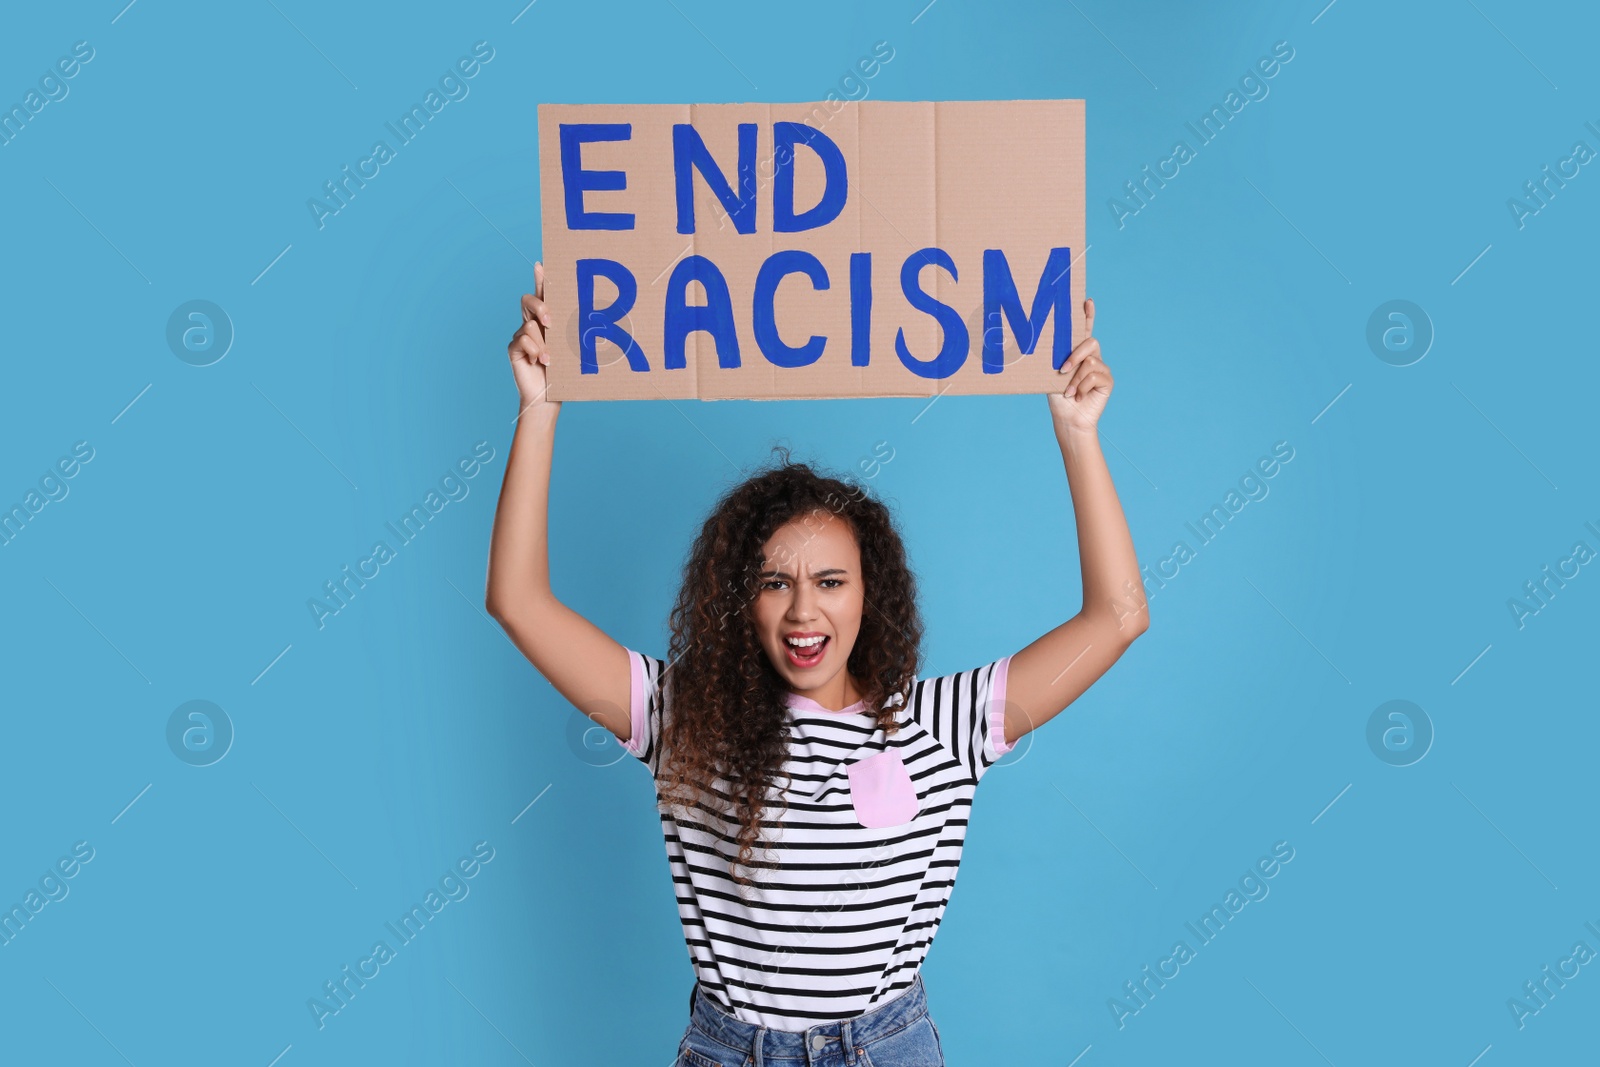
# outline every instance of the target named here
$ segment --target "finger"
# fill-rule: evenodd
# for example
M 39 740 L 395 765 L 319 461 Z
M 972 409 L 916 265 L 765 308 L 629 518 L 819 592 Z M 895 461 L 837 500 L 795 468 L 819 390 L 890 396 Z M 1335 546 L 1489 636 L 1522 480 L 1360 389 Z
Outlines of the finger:
M 542 301 L 544 297 L 544 283 L 545 273 L 541 261 L 535 263 L 534 267 L 535 279 L 535 295 Z
M 1090 358 L 1081 363 L 1077 371 L 1068 380 L 1068 389 L 1080 393 L 1084 387 L 1083 382 L 1093 374 L 1106 372 L 1105 364 L 1097 358 Z
M 1086 336 L 1092 335 L 1095 318 L 1095 308 L 1093 300 L 1086 298 L 1084 303 L 1085 313 L 1085 332 Z
M 524 294 L 522 298 L 523 323 L 533 321 L 537 322 L 542 329 L 549 327 L 550 321 L 547 306 L 542 299 L 531 294 Z
M 512 359 L 524 358 L 531 362 L 539 362 L 546 351 L 541 339 L 530 332 L 519 331 L 508 347 Z
M 1099 357 L 1100 347 L 1098 340 L 1091 337 L 1087 337 L 1077 345 L 1059 369 L 1059 373 L 1070 374 L 1086 359 Z
M 1084 397 L 1096 392 L 1109 394 L 1112 387 L 1112 380 L 1108 371 L 1101 364 L 1084 375 L 1080 380 L 1068 388 L 1067 395 Z
M 1093 371 L 1096 365 L 1095 361 L 1086 359 L 1078 365 L 1073 374 L 1069 376 L 1065 391 L 1065 395 L 1076 395 L 1082 388 L 1082 383 Z

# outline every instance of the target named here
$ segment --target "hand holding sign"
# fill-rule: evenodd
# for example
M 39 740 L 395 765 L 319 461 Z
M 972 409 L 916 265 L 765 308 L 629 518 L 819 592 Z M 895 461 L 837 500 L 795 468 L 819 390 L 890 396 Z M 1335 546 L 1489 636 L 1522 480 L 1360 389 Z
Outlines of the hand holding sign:
M 1113 386 L 1112 374 L 1101 358 L 1099 341 L 1092 335 L 1095 313 L 1093 300 L 1084 301 L 1086 337 L 1072 352 L 1058 373 L 1067 379 L 1063 391 L 1049 394 L 1050 412 L 1059 430 L 1094 433 Z
M 552 320 L 544 301 L 544 272 L 542 263 L 535 263 L 535 292 L 521 297 L 523 323 L 508 345 L 508 352 L 521 399 L 521 409 L 525 414 L 530 407 L 548 407 L 552 414 L 559 409 L 560 402 L 548 399 L 547 372 L 549 352 L 545 337 Z

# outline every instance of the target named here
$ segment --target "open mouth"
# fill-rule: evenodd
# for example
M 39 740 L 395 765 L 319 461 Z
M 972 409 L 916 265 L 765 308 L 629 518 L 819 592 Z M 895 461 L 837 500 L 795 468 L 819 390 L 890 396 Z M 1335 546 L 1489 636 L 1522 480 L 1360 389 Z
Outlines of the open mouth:
M 813 667 L 820 663 L 830 639 L 824 635 L 802 638 L 783 638 L 789 660 L 795 667 L 806 668 Z

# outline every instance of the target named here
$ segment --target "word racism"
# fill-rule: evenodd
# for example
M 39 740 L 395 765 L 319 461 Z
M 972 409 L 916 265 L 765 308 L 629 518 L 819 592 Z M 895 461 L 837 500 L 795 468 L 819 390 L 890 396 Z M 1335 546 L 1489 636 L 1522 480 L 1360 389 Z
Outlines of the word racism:
M 429 489 L 421 504 L 415 505 L 398 520 L 399 527 L 393 521 L 385 524 L 401 547 L 411 543 L 435 516 L 442 512 L 449 503 L 464 500 L 470 493 L 469 481 L 477 475 L 485 464 L 495 457 L 495 449 L 485 440 L 473 446 L 473 456 L 459 459 L 454 469 L 440 478 L 438 490 Z M 383 539 L 373 544 L 370 556 L 357 561 L 353 573 L 349 564 L 343 566 L 339 580 L 324 582 L 325 599 L 309 598 L 306 605 L 319 630 L 325 628 L 325 620 L 345 609 L 367 582 L 381 574 L 380 568 L 397 557 L 397 549 Z
M 322 997 L 308 997 L 307 1004 L 319 1031 L 324 1029 L 326 1019 L 343 1011 L 368 982 L 382 974 L 382 968 L 398 958 L 397 949 L 411 943 L 448 904 L 466 899 L 470 892 L 468 881 L 477 876 L 485 865 L 495 859 L 495 851 L 488 841 L 479 841 L 474 845 L 471 857 L 463 857 L 438 880 L 438 891 L 430 887 L 420 904 L 415 904 L 395 922 L 386 922 L 385 927 L 394 937 L 397 946 L 391 947 L 386 939 L 375 942 L 368 956 L 357 960 L 353 970 L 350 964 L 343 965 L 338 979 L 325 982 Z
M 1566 184 L 1566 180 L 1577 177 L 1581 168 L 1596 157 L 1597 151 L 1585 141 L 1579 140 L 1572 145 L 1569 155 L 1557 161 L 1554 174 L 1549 163 L 1542 167 L 1543 176 L 1536 181 L 1530 180 L 1524 183 L 1524 200 L 1514 197 L 1507 199 L 1507 206 L 1519 230 L 1525 228 L 1527 218 L 1539 214 Z M 1587 121 L 1584 126 L 1600 140 L 1600 128 L 1592 121 Z
M 1542 965 L 1542 976 L 1537 982 L 1531 980 L 1524 983 L 1524 997 L 1507 998 L 1507 1006 L 1519 1030 L 1525 1027 L 1527 1018 L 1538 1015 L 1567 983 L 1565 982 L 1578 976 L 1581 968 L 1596 958 L 1596 951 L 1583 941 L 1578 941 L 1572 947 L 1568 956 L 1558 960 L 1553 971 L 1549 964 Z M 1585 927 L 1599 939 L 1600 931 L 1593 922 L 1585 921 Z
M 1220 135 L 1232 117 L 1243 111 L 1248 102 L 1265 100 L 1270 91 L 1267 82 L 1294 58 L 1295 52 L 1286 40 L 1274 44 L 1272 56 L 1258 58 L 1254 68 L 1239 79 L 1239 91 L 1230 90 L 1220 105 L 1215 105 L 1199 119 L 1199 126 L 1192 121 L 1185 124 L 1197 139 L 1193 149 L 1185 139 L 1173 144 L 1169 157 L 1157 161 L 1154 173 L 1148 163 L 1142 167 L 1142 178 L 1124 183 L 1125 199 L 1110 197 L 1106 203 L 1119 230 L 1126 228 L 1125 219 L 1139 213 L 1166 183 L 1182 174 L 1181 167 L 1198 157 L 1198 148 L 1203 147 Z
M 93 447 L 85 440 L 74 443 L 71 456 L 63 456 L 39 478 L 37 490 L 30 488 L 19 503 L 0 511 L 0 547 L 7 546 L 16 538 L 29 522 L 43 510 L 48 503 L 64 500 L 71 490 L 68 484 L 95 455 Z
M 1238 889 L 1229 888 L 1221 904 L 1216 904 L 1195 923 L 1186 921 L 1185 926 L 1195 937 L 1198 946 L 1192 949 L 1186 941 L 1180 940 L 1173 945 L 1168 956 L 1159 960 L 1153 969 L 1148 963 L 1142 969 L 1142 978 L 1124 983 L 1125 999 L 1108 998 L 1107 1005 L 1119 1030 L 1125 1028 L 1126 1019 L 1141 1012 L 1169 980 L 1179 976 L 1182 967 L 1197 958 L 1197 949 L 1210 943 L 1220 934 L 1232 917 L 1240 913 L 1249 902 L 1265 900 L 1270 891 L 1267 881 L 1275 877 L 1295 856 L 1295 851 L 1286 840 L 1274 844 L 1271 856 L 1263 856 L 1238 879 Z
M 82 67 L 94 59 L 96 50 L 86 41 L 74 42 L 72 56 L 60 56 L 52 69 L 48 69 L 38 80 L 38 89 L 29 89 L 20 104 L 14 104 L 8 109 L 0 108 L 0 146 L 8 146 L 20 134 L 27 124 L 50 103 L 64 100 L 70 92 L 68 81 L 77 75 Z
M 493 60 L 496 51 L 485 41 L 479 41 L 473 47 L 472 56 L 463 56 L 438 79 L 438 91 L 430 87 L 420 104 L 416 103 L 395 122 L 386 122 L 385 126 L 396 138 L 396 147 L 382 139 L 372 145 L 369 156 L 358 161 L 353 172 L 349 163 L 341 168 L 342 177 L 323 183 L 326 199 L 308 198 L 307 206 L 319 230 L 325 228 L 325 219 L 340 213 L 366 184 L 366 179 L 376 178 L 381 172 L 381 167 L 397 157 L 397 148 L 409 144 L 449 102 L 465 100 L 471 90 L 467 82 L 480 72 L 481 66 Z
M 1527 618 L 1535 616 L 1548 606 L 1559 590 L 1565 588 L 1567 581 L 1577 577 L 1581 572 L 1580 568 L 1596 558 L 1596 550 L 1581 539 L 1572 544 L 1569 555 L 1557 561 L 1552 572 L 1551 564 L 1544 564 L 1538 581 L 1530 580 L 1524 583 L 1525 598 L 1512 597 L 1507 600 L 1507 606 L 1519 630 L 1525 628 Z M 1592 520 L 1584 525 L 1600 539 L 1600 529 Z
M 64 900 L 70 892 L 68 881 L 76 876 L 83 866 L 93 860 L 96 852 L 86 840 L 74 844 L 71 855 L 63 855 L 39 878 L 37 890 L 30 888 L 21 902 L 0 913 L 0 945 L 9 945 L 28 923 L 34 919 L 49 903 Z
M 577 310 L 572 325 L 556 339 L 551 394 L 556 399 L 679 396 L 795 396 L 798 387 L 824 395 L 926 395 L 978 355 L 976 381 L 957 381 L 961 392 L 1042 391 L 1071 351 L 1083 278 L 1074 275 L 1075 249 L 1081 249 L 1082 101 L 910 103 L 874 101 L 820 105 L 541 105 L 540 118 L 547 275 Z M 1015 365 L 1038 348 L 1050 358 Z M 904 302 L 884 300 L 891 285 Z
M 1184 540 L 1175 541 L 1167 556 L 1152 563 L 1141 565 L 1142 580 L 1149 596 L 1166 587 L 1166 583 L 1181 573 L 1180 568 L 1198 558 L 1198 547 L 1204 547 L 1217 537 L 1231 520 L 1251 502 L 1263 500 L 1271 493 L 1267 481 L 1276 476 L 1283 466 L 1294 459 L 1295 451 L 1288 441 L 1280 441 L 1274 444 L 1271 456 L 1263 456 L 1258 459 L 1253 470 L 1249 470 L 1238 480 L 1238 489 L 1229 489 L 1221 503 L 1213 506 L 1195 522 L 1187 522 L 1186 526 L 1196 537 L 1199 546 L 1193 548 Z

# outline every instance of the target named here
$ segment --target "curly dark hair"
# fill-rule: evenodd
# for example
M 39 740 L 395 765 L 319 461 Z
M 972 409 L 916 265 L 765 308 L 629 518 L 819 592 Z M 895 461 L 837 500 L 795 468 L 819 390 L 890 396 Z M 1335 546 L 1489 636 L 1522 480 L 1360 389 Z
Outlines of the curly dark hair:
M 923 632 L 915 580 L 889 509 L 861 485 L 823 474 L 804 462 L 791 462 L 788 449 L 776 446 L 775 460 L 726 492 L 704 522 L 685 563 L 682 584 L 670 617 L 669 671 L 672 711 L 662 730 L 663 756 L 658 776 L 662 799 L 721 842 L 732 880 L 744 887 L 754 883 L 737 869 L 776 866 L 753 858 L 768 790 L 784 766 L 789 738 L 785 699 L 789 686 L 771 663 L 756 632 L 751 609 L 759 590 L 763 546 L 785 523 L 821 512 L 845 519 L 860 551 L 865 602 L 858 636 L 845 667 L 860 684 L 865 707 L 873 709 L 887 735 L 896 732 L 894 694 L 908 707 L 918 673 Z

